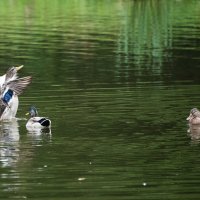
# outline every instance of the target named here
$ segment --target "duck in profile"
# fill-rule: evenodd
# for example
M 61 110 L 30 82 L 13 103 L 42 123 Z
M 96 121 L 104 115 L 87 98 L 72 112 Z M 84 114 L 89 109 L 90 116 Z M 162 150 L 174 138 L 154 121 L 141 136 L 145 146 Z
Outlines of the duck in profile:
M 186 120 L 188 120 L 189 123 L 193 125 L 200 125 L 200 111 L 196 108 L 192 108 L 194 109 L 191 109 L 190 113 Z
M 0 121 L 3 120 L 10 120 L 13 118 L 15 118 L 18 108 L 19 103 L 18 96 L 22 94 L 24 90 L 30 83 L 32 78 L 31 76 L 27 76 L 19 79 L 17 73 L 23 66 L 24 65 L 17 67 L 12 67 L 7 70 L 6 74 L 5 74 L 2 76 L 0 76 Z
M 51 127 L 51 123 L 50 119 L 49 119 L 45 117 L 40 117 L 38 116 L 38 112 L 36 108 L 37 107 L 31 106 L 28 113 L 26 113 L 26 115 L 30 115 L 31 117 L 26 124 L 26 128 L 29 129 L 38 129 L 49 128 Z

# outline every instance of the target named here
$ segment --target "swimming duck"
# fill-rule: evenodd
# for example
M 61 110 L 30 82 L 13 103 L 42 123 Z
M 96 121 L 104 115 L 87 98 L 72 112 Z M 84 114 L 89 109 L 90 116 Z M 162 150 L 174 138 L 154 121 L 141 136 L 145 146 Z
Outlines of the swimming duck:
M 28 113 L 26 113 L 26 115 L 30 115 L 31 117 L 28 121 L 26 125 L 27 130 L 28 129 L 33 128 L 38 129 L 36 128 L 40 129 L 45 128 L 49 128 L 51 127 L 51 123 L 50 119 L 49 119 L 45 117 L 40 117 L 38 116 L 38 112 L 36 108 L 33 106 L 31 106 Z
M 12 67 L 7 70 L 6 74 L 5 74 L 2 76 L 0 76 L 0 120 L 10 120 L 13 118 L 15 118 L 18 108 L 19 102 L 18 97 L 23 91 L 30 83 L 32 78 L 31 76 L 24 77 L 19 79 L 17 73 L 23 66 L 24 65 L 17 67 Z
M 190 114 L 187 118 L 186 120 L 188 120 L 190 124 L 197 125 L 199 124 L 200 126 L 200 112 L 197 108 L 193 108 L 192 110 L 191 108 Z

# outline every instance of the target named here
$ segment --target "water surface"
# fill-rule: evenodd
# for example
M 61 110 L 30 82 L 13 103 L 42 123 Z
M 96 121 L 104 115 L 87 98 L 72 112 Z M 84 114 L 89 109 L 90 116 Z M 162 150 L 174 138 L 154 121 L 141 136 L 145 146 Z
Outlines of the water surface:
M 23 64 L 24 68 L 20 71 L 20 76 L 33 75 L 33 82 L 20 98 L 20 102 L 17 119 L 11 122 L 0 122 L 0 198 L 5 199 L 149 199 L 199 199 L 200 174 L 199 169 L 200 127 L 189 127 L 185 119 L 192 107 L 199 107 L 199 101 L 200 81 L 199 77 L 200 29 L 199 21 L 200 17 L 200 2 L 196 0 L 166 1 L 162 0 L 134 1 L 91 1 L 87 0 L 75 1 L 10 1 L 0 1 L 1 20 L 0 25 L 1 30 L 0 39 L 0 71 L 3 75 L 9 66 Z M 26 113 L 30 105 L 35 105 L 38 109 L 40 115 L 49 117 L 52 121 L 52 126 L 49 132 L 28 132 L 25 127 L 26 121 Z

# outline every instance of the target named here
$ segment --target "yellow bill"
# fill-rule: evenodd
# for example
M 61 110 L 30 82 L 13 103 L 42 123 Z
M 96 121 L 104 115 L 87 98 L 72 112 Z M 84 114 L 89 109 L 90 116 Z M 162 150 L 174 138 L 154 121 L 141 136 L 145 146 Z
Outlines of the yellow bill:
M 18 72 L 22 67 L 23 69 L 23 65 L 20 66 L 16 67 L 15 67 Z

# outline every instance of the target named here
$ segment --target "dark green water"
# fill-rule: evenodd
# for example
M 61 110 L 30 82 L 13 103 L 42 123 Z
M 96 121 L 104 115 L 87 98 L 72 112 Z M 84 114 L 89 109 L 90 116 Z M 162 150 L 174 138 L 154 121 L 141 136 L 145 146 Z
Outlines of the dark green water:
M 1 0 L 0 5 L 0 73 L 2 74 L 12 65 L 25 65 L 19 76 L 32 75 L 34 80 L 31 85 L 20 98 L 20 103 L 17 115 L 18 119 L 12 123 L 0 123 L 0 199 L 47 199 L 51 200 L 70 199 L 98 200 L 103 199 L 172 200 L 186 199 L 191 200 L 200 199 L 200 127 L 196 127 L 190 131 L 185 119 L 192 107 L 200 107 L 200 1 L 196 0 L 140 0 L 131 1 L 111 0 L 94 1 L 88 0 L 76 0 L 72 1 L 52 0 L 7 1 Z M 26 122 L 25 115 L 30 105 L 35 105 L 38 109 L 40 115 L 49 117 L 52 121 L 51 133 L 29 133 L 25 127 Z

